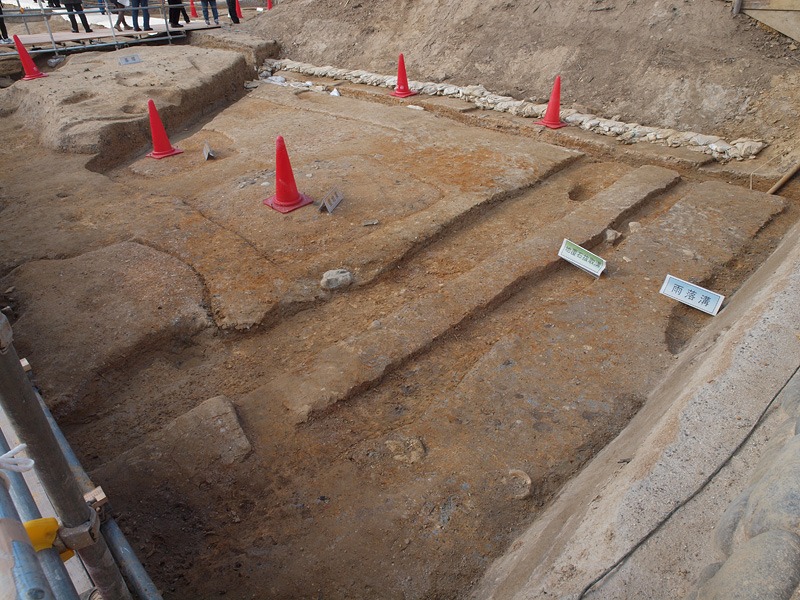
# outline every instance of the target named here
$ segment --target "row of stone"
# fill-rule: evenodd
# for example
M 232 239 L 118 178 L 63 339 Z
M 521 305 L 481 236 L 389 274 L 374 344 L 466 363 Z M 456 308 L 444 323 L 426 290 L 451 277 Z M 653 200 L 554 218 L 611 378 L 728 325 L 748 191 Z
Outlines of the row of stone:
M 717 136 L 704 135 L 694 132 L 680 132 L 674 129 L 644 126 L 637 123 L 628 123 L 614 119 L 608 119 L 570 109 L 562 109 L 559 114 L 564 122 L 598 134 L 616 137 L 618 141 L 629 144 L 647 142 L 674 147 L 684 147 L 713 156 L 716 160 L 723 161 L 734 159 L 740 160 L 753 157 L 767 145 L 763 141 L 741 138 L 728 142 Z M 505 112 L 518 116 L 532 118 L 541 118 L 546 112 L 547 104 L 537 104 L 491 93 L 480 85 L 462 87 L 441 83 L 408 81 L 409 88 L 422 94 L 444 96 L 466 100 L 480 108 Z M 326 66 L 321 67 L 286 59 L 267 59 L 258 75 L 262 78 L 268 77 L 275 71 L 281 70 L 300 73 L 309 76 L 333 78 L 359 84 L 391 88 L 397 85 L 397 77 L 381 75 L 361 70 L 349 70 Z
M 731 502 L 716 527 L 713 540 L 715 549 L 724 560 L 710 565 L 705 568 L 686 600 L 703 600 L 741 598 L 784 600 L 792 598 L 800 582 L 800 434 L 800 375 L 795 375 L 781 394 L 781 407 L 787 418 L 777 429 L 765 447 L 745 490 Z

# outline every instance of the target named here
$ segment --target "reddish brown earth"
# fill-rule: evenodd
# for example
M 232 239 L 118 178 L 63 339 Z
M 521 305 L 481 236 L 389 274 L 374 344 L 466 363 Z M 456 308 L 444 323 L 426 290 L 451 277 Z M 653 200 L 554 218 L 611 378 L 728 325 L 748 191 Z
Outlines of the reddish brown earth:
M 727 3 L 710 1 L 588 12 L 589 3 L 459 4 L 455 14 L 434 4 L 350 3 L 288 2 L 223 34 L 235 38 L 240 30 L 279 40 L 282 55 L 307 62 L 390 72 L 399 49 L 417 78 L 473 83 L 524 97 L 546 97 L 553 70 L 572 83 L 564 99 L 637 120 L 724 135 L 764 137 L 774 142 L 757 161 L 725 167 L 636 147 L 624 148 L 571 131 L 543 132 L 524 119 L 465 111 L 460 103 L 413 99 L 429 110 L 412 112 L 380 91 L 360 89 L 340 99 L 264 84 L 245 98 L 211 88 L 241 85 L 241 64 L 203 48 L 140 48 L 146 64 L 122 86 L 114 55 L 75 56 L 21 99 L 17 82 L 6 92 L 0 151 L 4 302 L 14 322 L 17 348 L 32 361 L 37 381 L 87 467 L 111 497 L 121 523 L 166 597 L 450 598 L 467 596 L 473 584 L 565 482 L 628 422 L 685 342 L 710 318 L 657 295 L 661 279 L 670 271 L 729 296 L 774 247 L 798 215 L 798 184 L 785 187 L 786 203 L 746 189 L 747 173 L 791 147 L 782 119 L 797 108 L 793 43 L 727 13 Z M 346 198 L 331 216 L 309 206 L 283 217 L 260 203 L 275 190 L 273 139 L 285 135 L 299 187 L 318 201 L 336 183 Z M 172 141 L 185 153 L 159 162 L 144 157 L 141 135 L 150 87 L 164 103 Z M 598 281 L 552 257 L 567 234 L 584 236 L 610 266 Z M 601 222 L 597 208 L 651 163 L 641 187 L 662 176 L 670 182 L 641 194 L 634 207 Z M 693 110 L 702 91 L 692 84 L 665 89 L 682 69 L 725 91 L 708 111 Z M 332 294 L 317 287 L 324 270 L 350 268 L 356 285 Z M 90 116 L 100 114 L 131 135 L 127 146 Z M 214 83 L 198 81 L 198 56 L 216 63 Z M 762 191 L 793 159 L 788 156 L 765 167 Z M 111 154 L 87 169 L 94 134 Z M 725 43 L 737 48 L 737 62 L 708 63 Z M 63 139 L 81 139 L 85 154 L 56 150 Z M 87 124 L 86 138 L 69 137 L 71 118 Z M 319 400 L 308 415 L 292 401 L 303 395 Z M 602 240 L 609 224 L 624 235 L 616 244 Z M 99 93 L 68 104 L 90 81 Z M 582 41 L 575 48 L 557 47 L 555 35 Z M 205 163 L 201 151 L 207 140 L 219 158 Z M 516 268 L 522 274 L 507 285 L 497 283 Z M 175 54 L 196 67 L 172 68 Z M 211 417 L 205 401 L 223 396 Z M 344 379 L 350 388 L 320 390 Z M 181 106 L 208 106 L 182 116 Z M 591 86 L 590 77 L 620 84 Z

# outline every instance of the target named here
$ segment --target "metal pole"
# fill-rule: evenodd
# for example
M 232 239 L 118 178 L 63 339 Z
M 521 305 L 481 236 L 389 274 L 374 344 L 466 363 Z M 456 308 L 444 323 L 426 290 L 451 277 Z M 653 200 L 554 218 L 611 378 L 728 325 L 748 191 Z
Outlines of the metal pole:
M 53 48 L 54 51 L 57 57 L 58 55 L 58 51 L 50 26 L 48 17 L 44 11 L 44 7 L 41 0 L 37 0 L 40 11 L 43 16 Z
M 137 557 L 134 550 L 113 518 L 109 518 L 101 526 L 101 531 L 116 561 L 136 595 L 142 600 L 162 600 L 162 596 Z M 37 398 L 66 459 L 79 486 L 84 493 L 94 490 L 96 486 L 83 468 L 66 438 L 39 394 L 37 392 Z
M 42 567 L 53 592 L 58 600 L 79 600 L 79 596 L 59 555 L 58 551 L 54 548 L 42 549 L 36 554 Z M 9 471 L 5 473 L 11 481 L 11 497 L 22 521 L 24 522 L 41 518 L 41 514 L 22 475 L 16 472 Z M 0 430 L 0 454 L 10 451 L 6 438 Z
M 23 23 L 25 27 L 27 34 L 31 33 L 26 20 L 25 17 L 24 10 L 20 3 L 20 0 L 17 0 L 17 4 L 20 11 L 20 14 L 22 18 Z
M 0 477 L 0 567 L 0 583 L 3 589 L 16 589 L 17 598 L 28 600 L 56 600 L 46 578 L 42 568 L 37 559 L 35 551 L 21 522 L 5 482 Z
M 13 337 L 7 318 L 0 312 L 0 402 L 19 438 L 28 445 L 28 455 L 35 460 L 36 471 L 62 525 L 60 532 L 62 539 L 68 534 L 73 543 L 65 539 L 69 547 L 71 543 L 84 563 L 91 578 L 105 600 L 130 600 L 130 594 L 103 538 L 96 529 L 97 515 L 85 501 L 76 481 L 41 408 L 36 394 L 22 367 L 12 343 Z

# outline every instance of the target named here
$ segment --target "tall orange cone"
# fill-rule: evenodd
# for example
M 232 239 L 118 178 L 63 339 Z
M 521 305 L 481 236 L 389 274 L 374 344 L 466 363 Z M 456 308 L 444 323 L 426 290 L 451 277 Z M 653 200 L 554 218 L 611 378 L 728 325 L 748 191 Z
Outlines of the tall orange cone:
M 148 101 L 149 116 L 154 150 L 146 156 L 153 158 L 158 159 L 182 153 L 180 149 L 173 147 L 170 143 L 158 112 L 152 99 Z
M 194 0 L 190 0 L 190 14 L 192 18 L 198 18 L 198 13 L 197 13 L 195 5 Z
M 264 200 L 263 203 L 282 213 L 287 213 L 301 207 L 313 203 L 312 199 L 304 194 L 298 192 L 288 155 L 283 137 L 278 136 L 276 140 L 276 194 Z
M 235 4 L 236 6 L 236 13 L 238 18 L 241 19 L 243 18 L 242 11 L 240 5 L 239 0 L 236 0 Z
M 25 75 L 22 79 L 25 81 L 48 76 L 46 74 L 41 72 L 35 65 L 29 54 L 24 47 L 16 34 L 12 37 L 23 66 Z
M 560 114 L 560 76 L 557 76 L 552 90 L 551 95 L 545 115 L 543 119 L 535 122 L 534 123 L 553 129 L 557 129 L 568 125 L 560 121 L 559 112 Z
M 271 10 L 272 8 L 272 4 L 271 0 L 267 0 L 267 10 Z
M 398 68 L 397 85 L 394 91 L 390 93 L 390 95 L 402 98 L 409 97 L 418 93 L 410 90 L 408 85 L 403 54 L 399 54 Z

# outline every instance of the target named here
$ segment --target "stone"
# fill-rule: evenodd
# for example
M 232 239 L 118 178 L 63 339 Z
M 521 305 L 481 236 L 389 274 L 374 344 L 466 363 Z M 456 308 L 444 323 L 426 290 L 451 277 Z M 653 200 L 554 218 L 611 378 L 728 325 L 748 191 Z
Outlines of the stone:
M 630 233 L 634 233 L 642 228 L 642 227 L 641 223 L 635 221 L 631 221 L 628 225 L 629 231 Z
M 259 81 L 246 81 L 244 84 L 244 88 L 247 89 L 255 89 L 259 87 L 261 82 Z
M 742 491 L 729 505 L 723 514 L 714 531 L 713 542 L 715 548 L 723 557 L 728 557 L 734 552 L 733 543 L 734 534 L 746 510 L 748 501 L 753 488 L 753 485 Z
M 345 269 L 336 269 L 325 272 L 320 283 L 320 288 L 327 290 L 334 290 L 349 286 L 353 283 L 353 277 L 351 273 Z
M 605 230 L 605 239 L 606 243 L 610 243 L 613 244 L 617 242 L 622 236 L 622 234 L 614 229 L 609 228 Z
M 784 413 L 788 416 L 793 417 L 800 417 L 800 373 L 796 373 L 792 378 L 779 395 L 778 400 Z
M 789 600 L 800 581 L 800 535 L 787 531 L 770 531 L 755 537 L 738 549 L 719 569 L 715 575 L 698 589 L 697 600 Z
M 794 436 L 775 458 L 771 467 L 755 485 L 750 497 L 744 519 L 744 532 L 747 538 L 753 538 L 764 532 L 780 529 L 792 531 L 797 530 L 800 525 L 800 436 Z

